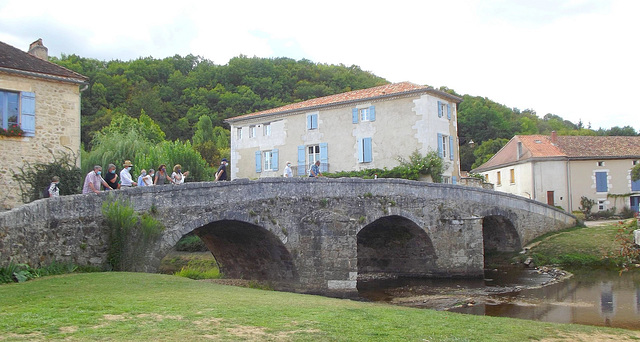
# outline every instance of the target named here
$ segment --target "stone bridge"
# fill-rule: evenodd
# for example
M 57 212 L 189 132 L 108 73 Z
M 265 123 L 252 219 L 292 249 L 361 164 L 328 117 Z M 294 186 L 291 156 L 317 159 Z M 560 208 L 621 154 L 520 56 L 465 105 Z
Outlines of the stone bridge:
M 129 269 L 133 271 L 156 272 L 160 263 L 181 237 L 192 232 L 202 239 L 215 257 L 225 277 L 268 281 L 277 289 L 309 293 L 344 294 L 357 291 L 357 280 L 372 276 L 479 277 L 483 275 L 485 251 L 517 251 L 537 236 L 574 225 L 576 218 L 551 206 L 513 195 L 470 187 L 393 179 L 366 180 L 354 178 L 330 179 L 286 178 L 268 178 L 252 181 L 244 179 L 227 182 L 209 182 L 134 188 L 112 192 L 111 196 L 128 199 L 137 213 L 149 213 L 166 226 L 162 235 L 148 242 L 130 262 Z M 109 236 L 101 210 L 103 202 L 109 199 L 109 192 L 42 199 L 0 214 L 0 266 L 12 261 L 37 267 L 54 261 L 70 261 L 77 264 L 106 267 Z

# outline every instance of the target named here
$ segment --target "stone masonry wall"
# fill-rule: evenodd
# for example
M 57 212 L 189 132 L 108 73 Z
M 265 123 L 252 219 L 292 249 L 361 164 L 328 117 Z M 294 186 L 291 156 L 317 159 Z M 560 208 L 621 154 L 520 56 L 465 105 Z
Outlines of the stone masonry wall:
M 35 137 L 10 137 L 0 136 L 0 155 L 2 155 L 2 162 L 0 166 L 0 210 L 12 208 L 22 203 L 20 192 L 17 182 L 12 178 L 12 171 L 16 172 L 27 163 L 48 163 L 52 161 L 54 155 L 59 157 L 63 153 L 71 153 L 77 155 L 79 164 L 80 142 L 80 94 L 78 85 L 74 84 L 21 76 L 0 72 L 0 90 L 19 92 L 23 91 L 34 92 L 36 97 L 36 119 Z
M 128 198 L 137 212 L 149 212 L 154 208 L 156 218 L 165 224 L 166 230 L 162 237 L 150 245 L 132 269 L 138 271 L 155 272 L 161 260 L 183 235 L 222 220 L 244 222 L 265 230 L 285 247 L 293 263 L 296 284 L 289 284 L 288 288 L 303 292 L 354 291 L 358 274 L 357 236 L 362 229 L 382 218 L 397 217 L 424 231 L 431 241 L 435 257 L 420 270 L 416 264 L 410 267 L 421 275 L 442 276 L 481 276 L 483 267 L 482 217 L 490 215 L 500 215 L 512 223 L 523 244 L 544 233 L 574 225 L 576 219 L 555 208 L 517 196 L 475 188 L 392 179 L 363 180 L 359 179 L 272 178 L 253 181 L 237 180 L 230 182 L 194 183 L 125 189 L 112 194 Z M 102 193 L 43 199 L 0 214 L 0 265 L 9 262 L 27 262 L 35 266 L 55 260 L 66 260 L 81 264 L 100 266 L 105 264 L 107 235 L 102 223 L 101 207 L 108 194 Z M 225 261 L 227 267 L 233 267 L 232 261 Z

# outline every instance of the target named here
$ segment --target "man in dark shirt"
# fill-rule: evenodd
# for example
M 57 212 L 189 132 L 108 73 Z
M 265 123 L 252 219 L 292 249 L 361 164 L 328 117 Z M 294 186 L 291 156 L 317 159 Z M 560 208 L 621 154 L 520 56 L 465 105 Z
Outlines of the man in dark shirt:
M 119 189 L 118 179 L 118 175 L 116 173 L 116 166 L 113 164 L 109 164 L 107 171 L 107 172 L 104 177 L 104 179 L 108 185 L 110 187 L 105 187 L 105 190 Z
M 218 181 L 225 181 L 229 180 L 227 178 L 226 167 L 228 164 L 228 162 L 226 158 L 223 158 L 220 166 L 217 171 L 215 175 L 216 176 L 215 180 Z

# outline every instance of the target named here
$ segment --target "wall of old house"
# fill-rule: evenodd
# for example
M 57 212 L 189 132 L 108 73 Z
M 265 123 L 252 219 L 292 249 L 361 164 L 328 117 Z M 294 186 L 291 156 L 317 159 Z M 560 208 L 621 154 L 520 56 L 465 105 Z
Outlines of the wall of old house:
M 20 92 L 35 92 L 36 105 L 35 112 L 35 137 L 12 137 L 0 136 L 0 154 L 2 158 L 0 165 L 0 209 L 9 209 L 22 204 L 20 189 L 12 174 L 28 163 L 48 163 L 65 153 L 70 153 L 77 157 L 77 165 L 80 161 L 80 90 L 78 84 L 57 81 L 0 72 L 0 89 L 5 91 Z

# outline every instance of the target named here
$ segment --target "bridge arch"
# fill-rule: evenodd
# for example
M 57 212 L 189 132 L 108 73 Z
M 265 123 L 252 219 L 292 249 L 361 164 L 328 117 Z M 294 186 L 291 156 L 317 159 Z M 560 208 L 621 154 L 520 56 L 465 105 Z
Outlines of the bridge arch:
M 522 249 L 521 241 L 513 222 L 506 217 L 501 215 L 489 215 L 484 217 L 482 223 L 483 241 L 485 254 L 488 252 L 513 252 Z
M 278 282 L 298 282 L 298 274 L 291 255 L 280 239 L 270 231 L 258 225 L 238 220 L 217 220 L 193 230 L 194 234 L 200 237 L 217 261 L 221 271 L 228 278 L 260 280 Z
M 427 275 L 434 266 L 437 258 L 431 239 L 425 231 L 413 221 L 397 214 L 379 218 L 362 228 L 357 234 L 357 251 L 358 273 L 361 277 L 370 274 L 386 277 L 391 276 L 412 275 Z

